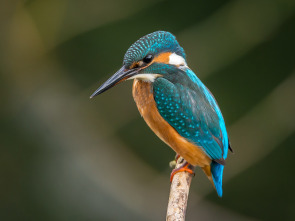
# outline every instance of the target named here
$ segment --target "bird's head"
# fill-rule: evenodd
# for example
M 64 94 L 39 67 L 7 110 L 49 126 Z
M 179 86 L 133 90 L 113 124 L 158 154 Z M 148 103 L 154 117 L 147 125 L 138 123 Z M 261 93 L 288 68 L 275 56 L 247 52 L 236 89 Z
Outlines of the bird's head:
M 129 48 L 125 54 L 122 67 L 110 78 L 103 84 L 92 94 L 90 98 L 100 94 L 114 86 L 119 83 L 128 79 L 135 79 L 135 78 L 153 82 L 155 78 L 160 77 L 167 74 L 167 69 L 172 68 L 181 68 L 186 66 L 185 54 L 183 49 L 178 43 L 174 35 L 168 32 L 162 31 L 158 31 L 147 35 L 143 37 L 138 40 Z

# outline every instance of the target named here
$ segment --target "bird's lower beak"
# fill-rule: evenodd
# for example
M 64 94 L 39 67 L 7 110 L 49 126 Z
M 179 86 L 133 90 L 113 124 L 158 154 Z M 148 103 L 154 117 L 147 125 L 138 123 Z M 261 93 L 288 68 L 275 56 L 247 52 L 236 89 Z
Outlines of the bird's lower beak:
M 121 68 L 111 77 L 96 90 L 90 97 L 91 98 L 92 98 L 102 93 L 111 88 L 122 81 L 126 80 L 131 77 L 137 74 L 137 70 L 126 70 L 124 66 Z

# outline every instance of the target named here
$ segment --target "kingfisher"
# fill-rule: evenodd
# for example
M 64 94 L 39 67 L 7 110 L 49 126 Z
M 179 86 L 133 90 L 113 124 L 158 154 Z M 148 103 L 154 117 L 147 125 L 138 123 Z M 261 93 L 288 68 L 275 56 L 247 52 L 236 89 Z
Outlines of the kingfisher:
M 184 160 L 181 167 L 172 171 L 171 180 L 176 172 L 186 171 L 194 175 L 191 165 L 201 167 L 216 190 L 219 197 L 222 197 L 222 183 L 223 171 L 229 148 L 232 152 L 229 141 L 224 119 L 220 109 L 213 95 L 192 70 L 188 67 L 184 50 L 179 44 L 174 35 L 165 31 L 157 31 L 142 37 L 129 47 L 123 59 L 123 66 L 94 92 L 90 97 L 91 98 L 102 93 L 125 80 L 134 79 L 132 93 L 136 104 L 141 115 L 151 129 L 158 137 L 175 151 L 178 157 L 181 156 Z

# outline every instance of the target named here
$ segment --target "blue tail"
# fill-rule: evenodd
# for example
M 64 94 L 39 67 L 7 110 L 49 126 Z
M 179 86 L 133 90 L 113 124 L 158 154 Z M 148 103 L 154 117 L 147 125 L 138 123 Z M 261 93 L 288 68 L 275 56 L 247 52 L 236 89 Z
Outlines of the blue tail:
M 223 194 L 222 187 L 222 179 L 224 166 L 214 161 L 212 161 L 211 166 L 211 171 L 213 180 L 217 193 L 219 197 L 222 197 L 222 192 Z

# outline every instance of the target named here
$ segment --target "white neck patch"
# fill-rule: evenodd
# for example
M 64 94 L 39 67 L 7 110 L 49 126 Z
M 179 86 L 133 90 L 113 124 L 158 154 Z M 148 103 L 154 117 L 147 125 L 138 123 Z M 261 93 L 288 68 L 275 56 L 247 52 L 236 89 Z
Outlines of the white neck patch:
M 158 74 L 147 73 L 145 74 L 138 74 L 129 78 L 128 77 L 128 81 L 130 79 L 137 79 L 142 80 L 148 82 L 154 82 L 154 80 L 158 77 L 162 75 Z
M 179 66 L 186 66 L 187 68 L 187 65 L 184 58 L 183 57 L 178 55 L 174 53 L 172 53 L 169 57 L 169 64 Z

